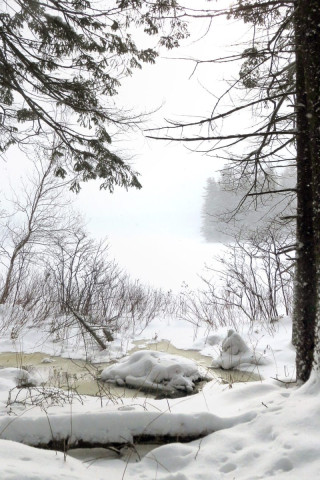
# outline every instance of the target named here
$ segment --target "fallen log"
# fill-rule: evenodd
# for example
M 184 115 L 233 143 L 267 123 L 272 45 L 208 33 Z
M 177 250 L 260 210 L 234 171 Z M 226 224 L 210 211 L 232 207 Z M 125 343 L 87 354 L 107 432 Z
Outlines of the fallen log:
M 207 435 L 203 434 L 201 435 L 179 435 L 175 436 L 169 435 L 144 435 L 134 436 L 131 442 L 109 443 L 111 442 L 93 442 L 81 440 L 73 441 L 69 441 L 69 438 L 57 440 L 52 440 L 47 443 L 39 443 L 33 447 L 49 450 L 65 452 L 77 448 L 104 448 L 120 454 L 121 449 L 125 447 L 133 447 L 134 445 L 147 444 L 158 446 L 171 443 L 186 443 L 200 439 Z
M 0 417 L 0 438 L 19 442 L 31 446 L 42 448 L 66 451 L 71 448 L 91 448 L 98 447 L 119 449 L 125 446 L 140 443 L 153 443 L 186 442 L 198 439 L 219 430 L 229 428 L 240 423 L 251 421 L 256 415 L 251 412 L 239 416 L 227 418 L 222 418 L 206 412 L 193 414 L 171 413 L 137 411 L 132 408 L 128 411 L 121 411 L 73 414 L 28 416 L 14 417 L 10 416 Z

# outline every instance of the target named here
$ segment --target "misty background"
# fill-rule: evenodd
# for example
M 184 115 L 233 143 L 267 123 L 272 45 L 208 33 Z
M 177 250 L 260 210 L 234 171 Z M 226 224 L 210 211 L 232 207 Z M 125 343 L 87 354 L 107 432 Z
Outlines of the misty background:
M 70 194 L 70 200 L 83 213 L 90 234 L 97 238 L 107 238 L 110 245 L 110 253 L 121 267 L 133 277 L 153 286 L 179 291 L 183 281 L 192 287 L 198 286 L 205 263 L 210 263 L 212 257 L 220 247 L 217 243 L 208 243 L 201 232 L 205 190 L 209 178 L 218 178 L 223 162 L 217 158 L 185 147 L 182 143 L 146 139 L 144 129 L 166 126 L 166 120 L 191 121 L 209 115 L 217 98 L 225 91 L 228 82 L 238 75 L 237 63 L 218 64 L 208 63 L 197 66 L 192 59 L 206 60 L 231 54 L 246 37 L 245 27 L 237 22 L 221 19 L 213 29 L 208 30 L 209 24 L 207 20 L 198 20 L 191 25 L 191 37 L 179 48 L 169 52 L 163 52 L 163 57 L 158 58 L 155 65 L 144 65 L 141 71 L 136 71 L 131 78 L 125 78 L 114 101 L 116 105 L 134 114 L 146 114 L 146 118 L 139 128 L 113 139 L 113 145 L 127 157 L 140 174 L 143 189 L 126 191 L 119 188 L 112 194 L 99 188 L 99 183 L 92 181 L 83 185 L 79 195 Z M 20 150 L 14 148 L 9 150 L 3 169 L 1 184 L 3 190 L 16 189 L 28 171 L 28 161 Z M 233 117 L 233 121 L 236 126 L 238 119 Z

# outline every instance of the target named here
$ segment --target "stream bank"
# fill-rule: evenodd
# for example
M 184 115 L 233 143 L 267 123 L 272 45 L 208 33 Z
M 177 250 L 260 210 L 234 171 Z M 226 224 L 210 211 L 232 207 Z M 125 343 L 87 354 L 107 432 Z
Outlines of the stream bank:
M 106 396 L 114 399 L 142 397 L 154 398 L 158 395 L 154 392 L 144 392 L 139 389 L 132 388 L 99 381 L 99 377 L 102 370 L 115 362 L 90 363 L 83 360 L 79 360 L 55 356 L 49 356 L 44 353 L 36 352 L 31 354 L 7 352 L 0 354 L 0 368 L 12 367 L 23 368 L 37 376 L 40 384 L 46 387 L 61 388 L 65 390 L 72 389 L 80 395 L 88 395 L 102 397 Z M 261 378 L 259 374 L 247 371 L 215 369 L 211 368 L 212 357 L 202 355 L 199 351 L 178 349 L 165 339 L 160 341 L 148 343 L 141 341 L 133 342 L 135 346 L 128 351 L 128 355 L 141 350 L 153 350 L 181 356 L 195 361 L 201 368 L 206 370 L 211 378 L 219 382 L 226 383 L 260 381 Z M 200 390 L 206 382 L 202 382 L 198 386 Z

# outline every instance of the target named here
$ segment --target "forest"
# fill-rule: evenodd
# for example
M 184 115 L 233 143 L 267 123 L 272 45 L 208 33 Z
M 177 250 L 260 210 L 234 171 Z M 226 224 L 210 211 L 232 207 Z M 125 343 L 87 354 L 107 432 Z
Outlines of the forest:
M 319 455 L 320 255 L 320 7 L 317 0 L 234 0 L 228 7 L 224 1 L 201 0 L 196 6 L 191 0 L 59 0 L 4 0 L 0 7 L 0 152 L 2 169 L 0 219 L 0 453 L 3 480 L 40 480 L 93 478 L 181 480 L 252 479 L 318 477 L 320 473 Z

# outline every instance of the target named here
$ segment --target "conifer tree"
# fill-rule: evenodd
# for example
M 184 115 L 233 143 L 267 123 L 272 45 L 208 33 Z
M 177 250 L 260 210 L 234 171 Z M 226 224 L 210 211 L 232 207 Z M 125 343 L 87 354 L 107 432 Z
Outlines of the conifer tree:
M 238 0 L 230 9 L 207 12 L 210 17 L 225 15 L 234 18 L 238 18 L 254 26 L 252 41 L 243 52 L 224 61 L 243 60 L 239 75 L 232 85 L 237 92 L 242 85 L 246 93 L 243 101 L 234 98 L 234 107 L 223 110 L 220 106 L 220 98 L 216 103 L 211 117 L 198 121 L 182 124 L 171 124 L 165 136 L 159 133 L 157 137 L 196 144 L 207 142 L 209 153 L 216 152 L 220 149 L 229 150 L 235 176 L 240 179 L 244 176 L 253 179 L 247 195 L 248 200 L 264 194 L 278 195 L 287 194 L 297 199 L 297 213 L 290 218 L 297 225 L 296 244 L 291 247 L 296 249 L 296 262 L 293 327 L 293 342 L 296 348 L 297 381 L 304 382 L 308 380 L 312 370 L 320 372 L 320 9 L 319 0 Z M 250 130 L 215 134 L 225 119 L 245 110 L 253 111 L 256 121 L 252 123 Z M 270 188 L 270 176 L 266 167 L 275 170 L 292 165 L 297 166 L 297 188 Z M 249 142 L 238 156 L 232 148 L 245 141 Z M 198 127 L 203 130 L 203 126 L 208 126 L 208 135 L 197 134 Z M 175 135 L 176 130 L 181 129 L 182 135 Z M 229 87 L 226 93 L 231 94 L 233 88 Z M 203 62 L 198 61 L 197 66 Z
M 140 48 L 130 33 L 142 29 L 145 35 L 157 35 L 158 44 L 171 48 L 178 45 L 178 41 L 186 35 L 185 25 L 177 16 L 178 6 L 175 0 L 115 0 L 99 3 L 88 0 L 1 0 L 0 5 L 0 153 L 4 152 L 13 144 L 23 145 L 38 142 L 55 145 L 52 154 L 56 163 L 56 174 L 64 178 L 71 164 L 76 175 L 72 189 L 79 190 L 79 182 L 100 177 L 103 182 L 101 186 L 112 191 L 115 185 L 141 188 L 137 175 L 125 161 L 111 149 L 112 135 L 124 126 L 134 122 L 116 109 L 113 99 L 123 77 L 131 74 L 134 68 L 140 68 L 144 62 L 154 63 L 157 53 L 153 47 Z M 167 16 L 168 34 L 164 28 Z

